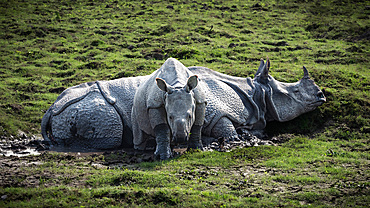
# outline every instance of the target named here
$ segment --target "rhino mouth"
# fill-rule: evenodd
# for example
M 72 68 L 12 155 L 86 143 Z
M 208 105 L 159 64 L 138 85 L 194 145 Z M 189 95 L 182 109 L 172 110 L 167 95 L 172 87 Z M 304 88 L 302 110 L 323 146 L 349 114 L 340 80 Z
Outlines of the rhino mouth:
M 322 105 L 325 101 L 326 103 L 326 97 L 325 97 L 323 92 L 320 91 L 317 95 L 316 101 L 310 104 L 309 106 L 312 107 L 316 107 Z
M 187 136 L 175 137 L 173 137 L 172 140 L 175 144 L 180 144 L 188 142 L 189 135 L 185 135 Z
M 326 102 L 326 99 L 325 98 L 321 98 L 316 101 L 308 105 L 311 107 L 316 107 L 321 105 Z

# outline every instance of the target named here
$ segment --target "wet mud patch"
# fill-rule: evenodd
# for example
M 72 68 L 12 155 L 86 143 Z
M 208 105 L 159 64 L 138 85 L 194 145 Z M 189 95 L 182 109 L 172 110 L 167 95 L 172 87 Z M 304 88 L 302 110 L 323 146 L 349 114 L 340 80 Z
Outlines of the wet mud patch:
M 0 155 L 7 157 L 21 157 L 35 155 L 46 154 L 47 152 L 54 153 L 60 152 L 68 155 L 71 157 L 96 157 L 100 155 L 104 156 L 108 161 L 103 164 L 104 165 L 109 166 L 116 163 L 129 164 L 144 162 L 150 162 L 154 161 L 153 153 L 156 145 L 154 140 L 150 143 L 151 145 L 147 147 L 145 151 L 141 151 L 130 148 L 121 148 L 109 151 L 101 150 L 74 148 L 58 146 L 42 139 L 41 135 L 36 135 L 28 136 L 23 132 L 19 131 L 18 136 L 8 136 L 10 137 L 2 136 L 0 138 Z M 259 146 L 262 145 L 269 145 L 274 146 L 287 141 L 294 136 L 289 134 L 284 134 L 277 137 L 267 137 L 267 135 L 256 132 L 256 135 L 248 133 L 241 129 L 237 129 L 238 136 L 234 138 L 220 138 L 216 139 L 204 136 L 202 137 L 203 143 L 203 151 L 214 151 L 227 152 L 236 149 Z M 187 148 L 187 144 L 180 144 L 173 147 L 173 157 L 179 156 L 185 153 Z
M 111 169 L 138 169 L 138 163 L 155 161 L 154 154 L 154 148 L 146 151 L 138 151 L 131 149 L 123 149 L 106 151 L 78 150 L 55 147 L 48 142 L 42 140 L 40 136 L 27 136 L 22 132 L 16 137 L 9 138 L 2 137 L 0 141 L 0 169 L 2 169 L 0 176 L 0 187 L 24 187 L 53 186 L 60 184 L 76 187 L 87 186 L 86 182 L 90 176 L 96 174 L 96 171 Z M 250 135 L 242 134 L 238 140 L 222 139 L 215 140 L 211 138 L 205 144 L 205 151 L 216 151 L 229 152 L 230 150 L 262 145 L 277 145 L 278 138 L 275 137 L 270 140 L 262 140 Z M 191 179 L 199 176 L 205 178 L 209 175 L 217 175 L 217 171 L 205 172 L 201 169 L 199 173 L 192 172 L 188 174 L 184 171 L 179 174 L 182 178 Z M 186 153 L 186 146 L 179 145 L 174 147 L 173 153 L 175 158 Z

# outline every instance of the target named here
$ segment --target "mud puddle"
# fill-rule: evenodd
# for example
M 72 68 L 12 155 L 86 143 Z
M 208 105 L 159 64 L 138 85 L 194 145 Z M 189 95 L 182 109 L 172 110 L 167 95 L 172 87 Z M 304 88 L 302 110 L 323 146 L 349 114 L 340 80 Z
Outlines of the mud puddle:
M 155 148 L 155 144 L 144 151 L 140 151 L 129 148 L 123 148 L 112 150 L 106 150 L 86 149 L 66 147 L 53 145 L 47 141 L 44 141 L 41 135 L 37 135 L 27 136 L 23 134 L 17 138 L 10 138 L 0 137 L 0 155 L 7 157 L 13 156 L 18 157 L 33 156 L 37 156 L 45 152 L 53 153 L 58 152 L 77 157 L 84 157 L 100 155 L 109 155 L 118 154 L 125 155 L 127 163 L 135 163 L 145 161 L 154 161 L 153 154 Z M 216 139 L 209 137 L 202 136 L 204 151 L 218 151 L 227 152 L 237 148 L 243 148 L 264 145 L 276 145 L 284 141 L 284 139 L 274 137 L 272 138 L 263 137 L 263 139 L 260 139 L 255 136 L 241 132 L 237 140 Z M 181 155 L 186 151 L 186 145 L 182 144 L 174 147 L 174 157 Z
M 0 153 L 4 154 L 2 155 L 7 157 L 12 156 L 21 157 L 28 156 L 33 155 L 31 156 L 36 156 L 41 154 L 40 152 L 35 149 L 31 148 L 27 148 L 27 149 L 19 151 L 20 150 L 14 150 L 16 151 L 10 150 L 4 150 Z
M 107 151 L 86 149 L 65 148 L 60 146 L 54 146 L 47 142 L 42 140 L 42 136 L 37 136 L 14 138 L 0 138 L 0 177 L 0 187 L 24 187 L 51 186 L 57 183 L 67 184 L 71 186 L 85 186 L 88 178 L 94 173 L 94 169 L 140 169 L 138 163 L 155 161 L 154 154 L 155 145 L 144 151 L 139 151 L 128 148 Z M 230 151 L 236 148 L 243 148 L 251 146 L 268 145 L 275 145 L 273 141 L 258 140 L 256 137 L 243 137 L 246 138 L 236 141 L 205 139 L 208 143 L 204 143 L 205 151 Z M 173 152 L 174 158 L 183 154 L 187 151 L 186 145 L 180 145 L 175 147 Z M 67 174 L 59 172 L 59 168 L 63 169 L 73 169 L 77 170 L 78 174 L 72 172 Z

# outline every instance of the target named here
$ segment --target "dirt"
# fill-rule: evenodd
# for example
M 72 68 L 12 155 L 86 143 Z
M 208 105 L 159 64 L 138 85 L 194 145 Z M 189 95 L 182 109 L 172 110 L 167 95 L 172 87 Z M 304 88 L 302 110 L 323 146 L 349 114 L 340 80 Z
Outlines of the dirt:
M 0 174 L 0 187 L 36 187 L 41 185 L 50 186 L 60 183 L 72 186 L 85 186 L 87 177 L 92 174 L 91 171 L 80 171 L 79 170 L 110 169 L 123 168 L 136 169 L 135 164 L 143 162 L 151 162 L 155 161 L 153 154 L 154 148 L 147 151 L 138 151 L 131 149 L 123 149 L 106 151 L 94 150 L 84 150 L 84 151 L 67 148 L 55 147 L 48 142 L 43 140 L 40 135 L 34 136 L 28 136 L 21 131 L 17 136 L 3 137 L 0 138 L 0 169 L 2 170 Z M 276 145 L 280 142 L 285 140 L 285 137 L 281 140 L 275 137 L 265 140 L 257 139 L 259 138 L 241 132 L 237 141 L 233 140 L 221 139 L 216 140 L 205 137 L 205 151 L 220 151 L 227 152 L 233 149 L 247 147 L 263 145 Z M 186 152 L 186 146 L 179 146 L 174 147 L 174 158 Z M 68 170 L 70 168 L 76 169 L 80 173 L 76 176 L 74 173 L 66 174 L 58 169 Z M 44 167 L 52 167 L 47 169 Z
M 144 162 L 154 161 L 153 156 L 153 152 L 138 152 L 130 149 L 122 150 L 117 150 L 97 152 L 98 151 L 78 152 L 73 150 L 68 152 L 60 152 L 61 148 L 50 148 L 45 142 L 38 140 L 33 140 L 27 145 L 10 144 L 10 149 L 2 150 L 2 156 L 0 156 L 0 169 L 2 170 L 0 174 L 0 187 L 37 187 L 42 185 L 46 187 L 51 186 L 55 186 L 55 184 L 67 184 L 74 187 L 86 186 L 86 181 L 90 175 L 95 174 L 94 170 L 101 169 L 134 168 L 133 164 Z M 14 148 L 21 147 L 18 149 Z
M 136 151 L 132 149 L 125 149 L 106 151 L 80 151 L 69 149 L 55 148 L 37 136 L 28 137 L 22 134 L 20 138 L 0 138 L 0 145 L 0 188 L 15 187 L 33 188 L 38 187 L 52 187 L 58 185 L 65 185 L 69 187 L 86 188 L 93 188 L 94 184 L 88 181 L 102 170 L 113 169 L 125 169 L 134 170 L 141 169 L 137 164 L 143 162 L 154 162 L 153 151 Z M 200 166 L 190 170 L 180 170 L 174 175 L 182 180 L 198 181 L 208 187 L 223 187 L 228 190 L 237 191 L 244 190 L 244 197 L 260 198 L 268 195 L 275 196 L 300 197 L 294 193 L 304 193 L 304 191 L 333 187 L 339 192 L 329 197 L 331 202 L 340 204 L 343 197 L 367 194 L 369 189 L 368 183 L 351 180 L 341 180 L 324 183 L 312 183 L 302 184 L 286 181 L 279 178 L 274 179 L 274 183 L 267 186 L 260 186 L 265 183 L 264 178 L 267 174 L 273 177 L 277 175 L 296 172 L 292 169 L 285 173 L 278 169 L 264 167 L 257 163 L 249 163 L 251 164 L 236 165 L 226 169 L 218 167 L 206 167 Z M 278 145 L 291 139 L 294 135 L 288 134 L 282 134 L 277 137 L 261 139 L 245 134 L 239 134 L 239 141 L 233 141 L 222 139 L 211 141 L 205 150 L 212 151 L 230 151 L 237 148 L 262 145 Z M 235 181 L 205 180 L 220 174 L 224 174 L 226 170 Z M 186 148 L 179 146 L 174 149 L 175 157 L 185 153 Z M 366 181 L 367 176 L 359 172 L 357 178 L 361 177 L 361 181 Z M 302 198 L 302 205 L 314 201 L 308 201 Z M 8 195 L 2 195 L 0 200 L 7 200 Z M 310 174 L 308 169 L 306 175 Z

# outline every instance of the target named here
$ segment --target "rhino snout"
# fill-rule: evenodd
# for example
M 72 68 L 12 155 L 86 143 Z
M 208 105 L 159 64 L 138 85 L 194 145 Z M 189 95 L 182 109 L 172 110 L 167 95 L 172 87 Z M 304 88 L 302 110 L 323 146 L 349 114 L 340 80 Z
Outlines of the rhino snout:
M 173 141 L 176 143 L 181 143 L 186 142 L 188 141 L 189 131 L 187 128 L 186 121 L 185 121 L 182 119 L 175 122 L 175 125 L 173 129 Z
M 321 91 L 320 90 L 317 94 L 317 98 L 319 102 L 326 102 L 326 97 L 325 97 L 323 92 Z

